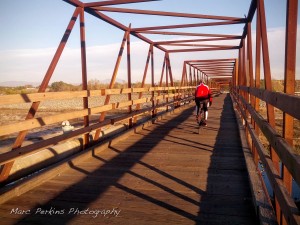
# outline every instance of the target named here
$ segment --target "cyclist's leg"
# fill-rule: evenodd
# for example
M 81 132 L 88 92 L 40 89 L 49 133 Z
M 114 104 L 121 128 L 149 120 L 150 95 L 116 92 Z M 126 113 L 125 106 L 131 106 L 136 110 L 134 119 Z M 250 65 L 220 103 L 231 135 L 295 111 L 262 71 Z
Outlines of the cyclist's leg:
M 208 102 L 210 101 L 206 100 L 204 101 L 203 102 L 204 117 L 205 121 L 208 119 Z
M 201 119 L 203 119 L 204 107 L 204 102 L 203 99 L 200 103 L 200 109 Z
M 198 122 L 200 126 L 203 125 L 203 117 L 204 113 L 203 108 L 203 100 L 199 101 L 199 113 Z
M 198 120 L 200 107 L 200 103 L 199 99 L 196 98 L 195 100 L 196 106 L 196 118 L 198 122 Z

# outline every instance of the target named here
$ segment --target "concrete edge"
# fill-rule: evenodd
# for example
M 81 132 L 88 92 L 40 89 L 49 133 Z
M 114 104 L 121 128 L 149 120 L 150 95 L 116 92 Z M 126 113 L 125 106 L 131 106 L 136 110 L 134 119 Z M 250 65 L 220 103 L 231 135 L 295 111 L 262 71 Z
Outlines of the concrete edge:
M 21 158 L 16 159 L 14 163 L 8 179 L 6 183 L 14 182 L 15 181 L 38 171 L 73 155 L 81 151 L 83 144 L 83 136 L 79 136 L 69 140 L 43 149 L 32 154 L 27 155 Z M 104 140 L 108 138 L 116 135 L 127 130 L 127 126 L 124 124 L 119 124 L 101 132 L 100 137 Z M 92 138 L 91 134 L 89 138 Z
M 157 121 L 161 120 L 163 118 L 167 115 L 180 111 L 181 111 L 191 104 L 187 104 L 182 106 L 163 113 L 154 118 L 152 118 L 136 126 L 116 135 L 106 139 L 106 140 L 77 153 L 44 169 L 41 170 L 30 175 L 15 182 L 9 184 L 5 186 L 0 189 L 0 205 L 14 197 L 19 196 L 25 193 L 49 180 L 60 174 L 66 170 L 71 168 L 77 165 L 81 162 L 90 158 L 96 153 L 100 153 L 100 152 L 117 143 L 125 139 L 129 136 L 142 129 L 150 126 Z
M 239 115 L 236 109 L 233 104 L 233 110 L 234 108 L 235 115 L 239 130 L 240 138 L 247 169 L 249 175 L 248 177 L 252 194 L 253 204 L 255 208 L 255 212 L 258 218 L 261 225 L 278 225 L 273 207 L 270 202 L 264 190 L 263 184 L 260 177 L 258 169 L 255 164 L 250 148 L 247 141 L 245 128 Z M 230 94 L 232 102 L 233 103 L 235 102 Z

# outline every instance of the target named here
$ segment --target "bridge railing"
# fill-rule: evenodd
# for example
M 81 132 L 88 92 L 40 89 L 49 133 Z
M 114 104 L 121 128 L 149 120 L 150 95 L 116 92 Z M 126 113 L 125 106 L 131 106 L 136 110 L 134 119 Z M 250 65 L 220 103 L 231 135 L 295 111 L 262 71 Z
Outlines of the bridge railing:
M 300 120 L 300 96 L 293 95 L 245 86 L 237 86 L 232 92 L 236 107 L 237 108 L 245 126 L 247 139 L 256 165 L 259 171 L 259 160 L 265 170 L 273 192 L 269 195 L 274 195 L 274 199 L 269 198 L 273 203 L 277 215 L 282 213 L 288 224 L 298 224 L 300 219 L 297 205 L 292 196 L 292 192 L 293 184 L 293 180 L 300 186 L 300 154 L 295 145 L 288 142 L 268 120 L 264 118 L 258 107 L 260 102 L 264 102 L 264 105 L 271 105 L 278 109 L 283 114 L 289 114 L 295 120 Z M 267 144 L 262 142 L 262 135 L 267 140 Z
M 180 106 L 193 98 L 192 92 L 195 88 L 191 86 L 179 87 L 171 87 L 126 88 L 118 89 L 87 90 L 71 92 L 49 92 L 0 96 L 0 107 L 11 104 L 34 103 L 40 103 L 48 101 L 53 101 L 52 105 L 57 103 L 56 114 L 26 119 L 23 121 L 10 123 L 0 126 L 0 136 L 2 140 L 15 138 L 15 144 L 21 132 L 35 132 L 41 129 L 49 129 L 49 133 L 53 127 L 62 128 L 62 122 L 67 120 L 74 121 L 81 121 L 79 126 L 67 132 L 59 132 L 47 139 L 42 139 L 37 142 L 16 148 L 12 147 L 9 151 L 0 152 L 0 163 L 2 171 L 8 164 L 13 164 L 15 160 L 22 160 L 22 157 L 30 155 L 61 142 L 77 137 L 81 137 L 87 134 L 90 141 L 81 147 L 84 148 L 101 140 L 100 136 L 95 134 L 105 127 L 119 122 L 129 127 L 141 121 L 145 115 L 153 118 L 158 114 Z M 77 99 L 81 104 L 81 109 L 77 108 L 71 109 L 66 112 L 59 110 L 60 100 L 72 100 Z M 82 107 L 82 98 L 89 98 L 105 98 L 107 99 L 116 95 L 115 100 L 108 100 L 108 104 L 100 103 L 96 105 L 89 104 L 87 108 Z M 81 118 L 89 117 L 89 124 L 85 125 Z M 2 178 L 2 182 L 6 183 L 9 179 L 10 173 L 6 178 Z M 127 94 L 131 95 L 128 101 Z M 92 116 L 97 119 L 91 120 Z M 123 98 L 116 97 L 123 95 Z M 106 117 L 105 114 L 111 114 Z

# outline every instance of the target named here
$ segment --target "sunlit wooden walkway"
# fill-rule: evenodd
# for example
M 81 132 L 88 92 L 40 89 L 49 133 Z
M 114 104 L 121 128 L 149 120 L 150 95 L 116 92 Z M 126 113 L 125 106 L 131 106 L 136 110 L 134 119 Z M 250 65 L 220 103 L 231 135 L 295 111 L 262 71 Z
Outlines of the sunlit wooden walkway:
M 213 105 L 210 109 L 208 126 L 202 129 L 199 136 L 193 113 L 194 106 L 170 115 L 120 142 L 86 160 L 34 189 L 1 205 L 0 214 L 2 224 L 128 224 L 132 225 L 149 224 L 231 224 L 256 224 L 255 214 L 253 209 L 246 168 L 234 113 L 229 95 L 223 94 L 214 98 Z

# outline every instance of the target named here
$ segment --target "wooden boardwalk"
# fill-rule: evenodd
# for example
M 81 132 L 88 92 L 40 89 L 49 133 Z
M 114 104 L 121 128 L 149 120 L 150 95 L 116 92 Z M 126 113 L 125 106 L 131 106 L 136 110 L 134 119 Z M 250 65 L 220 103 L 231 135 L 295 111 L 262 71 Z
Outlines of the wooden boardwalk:
M 257 224 L 254 213 L 246 168 L 234 113 L 229 95 L 223 94 L 214 98 L 213 105 L 210 109 L 208 126 L 202 129 L 199 136 L 193 113 L 194 106 L 179 112 L 171 114 L 149 127 L 143 129 L 135 134 L 86 160 L 26 193 L 10 200 L 0 206 L 0 224 L 119 224 L 131 225 L 152 224 L 214 224 L 230 225 L 237 224 Z

